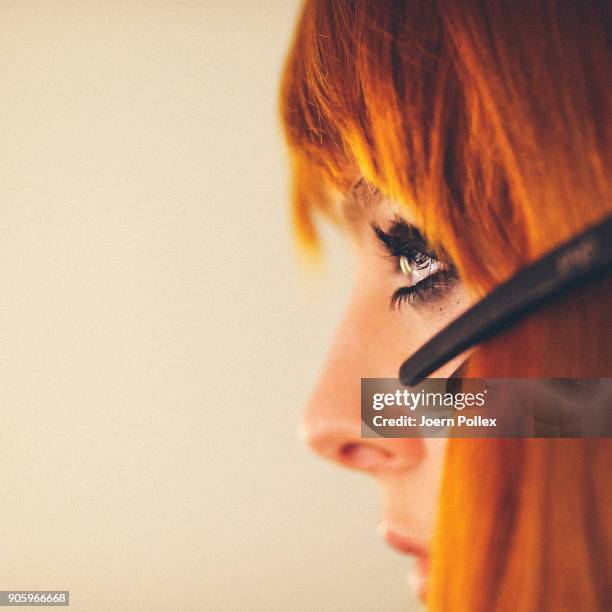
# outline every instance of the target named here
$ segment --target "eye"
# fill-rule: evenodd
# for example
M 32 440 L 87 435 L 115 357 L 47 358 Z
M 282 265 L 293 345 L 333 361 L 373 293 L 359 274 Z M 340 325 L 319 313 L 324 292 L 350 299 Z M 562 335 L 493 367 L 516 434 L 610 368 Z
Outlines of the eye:
M 443 269 L 443 264 L 434 258 L 422 253 L 418 253 L 411 258 L 406 255 L 399 256 L 399 266 L 402 273 L 408 280 L 409 286 L 415 286 L 427 278 Z
M 423 236 L 416 228 L 398 219 L 387 234 L 379 227 L 373 224 L 373 230 L 387 252 L 396 262 L 396 269 L 406 279 L 406 284 L 395 291 L 391 297 L 390 302 L 391 307 L 399 309 L 407 303 L 416 308 L 441 300 L 449 290 L 459 279 L 455 269 L 452 264 L 441 261 L 429 246 Z

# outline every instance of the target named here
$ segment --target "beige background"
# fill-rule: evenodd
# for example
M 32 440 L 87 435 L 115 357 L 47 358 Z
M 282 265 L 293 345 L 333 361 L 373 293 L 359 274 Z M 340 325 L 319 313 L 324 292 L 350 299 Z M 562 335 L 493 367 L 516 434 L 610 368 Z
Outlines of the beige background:
M 317 279 L 299 267 L 288 230 L 285 159 L 275 112 L 278 75 L 299 3 L 279 0 L 130 1 L 4 0 L 0 5 L 0 140 L 3 146 L 0 179 L 0 381 L 2 419 L 0 423 L 0 589 L 70 589 L 73 611 L 244 610 L 325 612 L 403 610 L 412 602 L 404 578 L 410 561 L 386 550 L 376 534 L 378 492 L 363 476 L 340 472 L 309 455 L 295 434 L 299 413 L 315 378 L 350 284 L 348 260 L 339 238 L 332 236 L 328 271 Z

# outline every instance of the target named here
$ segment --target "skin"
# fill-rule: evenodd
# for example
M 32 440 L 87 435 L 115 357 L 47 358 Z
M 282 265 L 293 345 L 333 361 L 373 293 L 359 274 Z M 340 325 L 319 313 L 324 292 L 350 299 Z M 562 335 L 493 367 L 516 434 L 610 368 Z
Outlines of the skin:
M 397 259 L 386 252 L 372 230 L 372 221 L 386 231 L 400 212 L 389 201 L 358 203 L 344 212 L 343 224 L 352 246 L 355 280 L 352 295 L 329 352 L 325 366 L 304 413 L 303 430 L 307 443 L 317 454 L 344 467 L 362 471 L 377 479 L 382 496 L 381 533 L 393 548 L 417 557 L 419 570 L 414 587 L 424 597 L 428 557 L 434 526 L 438 493 L 446 440 L 418 438 L 403 439 L 361 438 L 360 411 L 360 377 L 397 377 L 400 364 L 414 351 L 468 307 L 471 301 L 460 281 L 438 301 L 425 305 L 404 304 L 399 312 L 391 308 L 389 298 L 397 288 L 409 284 L 397 264 Z M 451 375 L 465 358 L 460 356 L 434 374 L 441 377 Z M 402 213 L 403 220 L 411 221 Z

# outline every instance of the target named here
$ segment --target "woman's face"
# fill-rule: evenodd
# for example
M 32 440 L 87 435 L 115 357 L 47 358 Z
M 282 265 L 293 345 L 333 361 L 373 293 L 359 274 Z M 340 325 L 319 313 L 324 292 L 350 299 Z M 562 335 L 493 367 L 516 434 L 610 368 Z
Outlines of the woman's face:
M 304 417 L 304 430 L 309 445 L 319 454 L 345 467 L 365 472 L 375 477 L 382 493 L 381 533 L 393 548 L 417 558 L 417 572 L 412 578 L 413 586 L 423 598 L 427 574 L 428 553 L 433 533 L 445 440 L 420 438 L 390 439 L 361 437 L 360 378 L 396 378 L 401 363 L 427 340 L 468 307 L 470 300 L 452 268 L 437 261 L 418 232 L 413 230 L 405 214 L 399 215 L 399 209 L 360 183 L 344 209 L 343 219 L 353 248 L 355 280 L 352 296 L 329 353 L 325 367 L 309 402 Z M 435 376 L 448 376 L 456 370 L 461 361 L 456 359 L 437 372 Z

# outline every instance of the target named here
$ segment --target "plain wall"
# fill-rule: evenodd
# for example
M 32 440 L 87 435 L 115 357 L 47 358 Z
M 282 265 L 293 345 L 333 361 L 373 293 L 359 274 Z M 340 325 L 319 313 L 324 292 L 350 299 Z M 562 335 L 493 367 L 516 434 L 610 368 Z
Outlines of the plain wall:
M 328 235 L 328 268 L 317 277 L 300 266 L 288 227 L 286 160 L 276 114 L 277 84 L 299 2 L 277 0 L 134 1 L 6 0 L 0 4 L 0 140 L 2 144 L 0 239 L 0 484 L 2 491 L 0 531 L 0 589 L 70 589 L 71 609 L 89 611 L 268 611 L 349 612 L 417 609 L 403 578 L 411 562 L 387 550 L 377 535 L 378 503 L 376 485 L 360 475 L 342 472 L 308 454 L 297 434 L 298 416 L 313 385 L 350 288 L 350 266 L 344 244 L 333 232 Z

